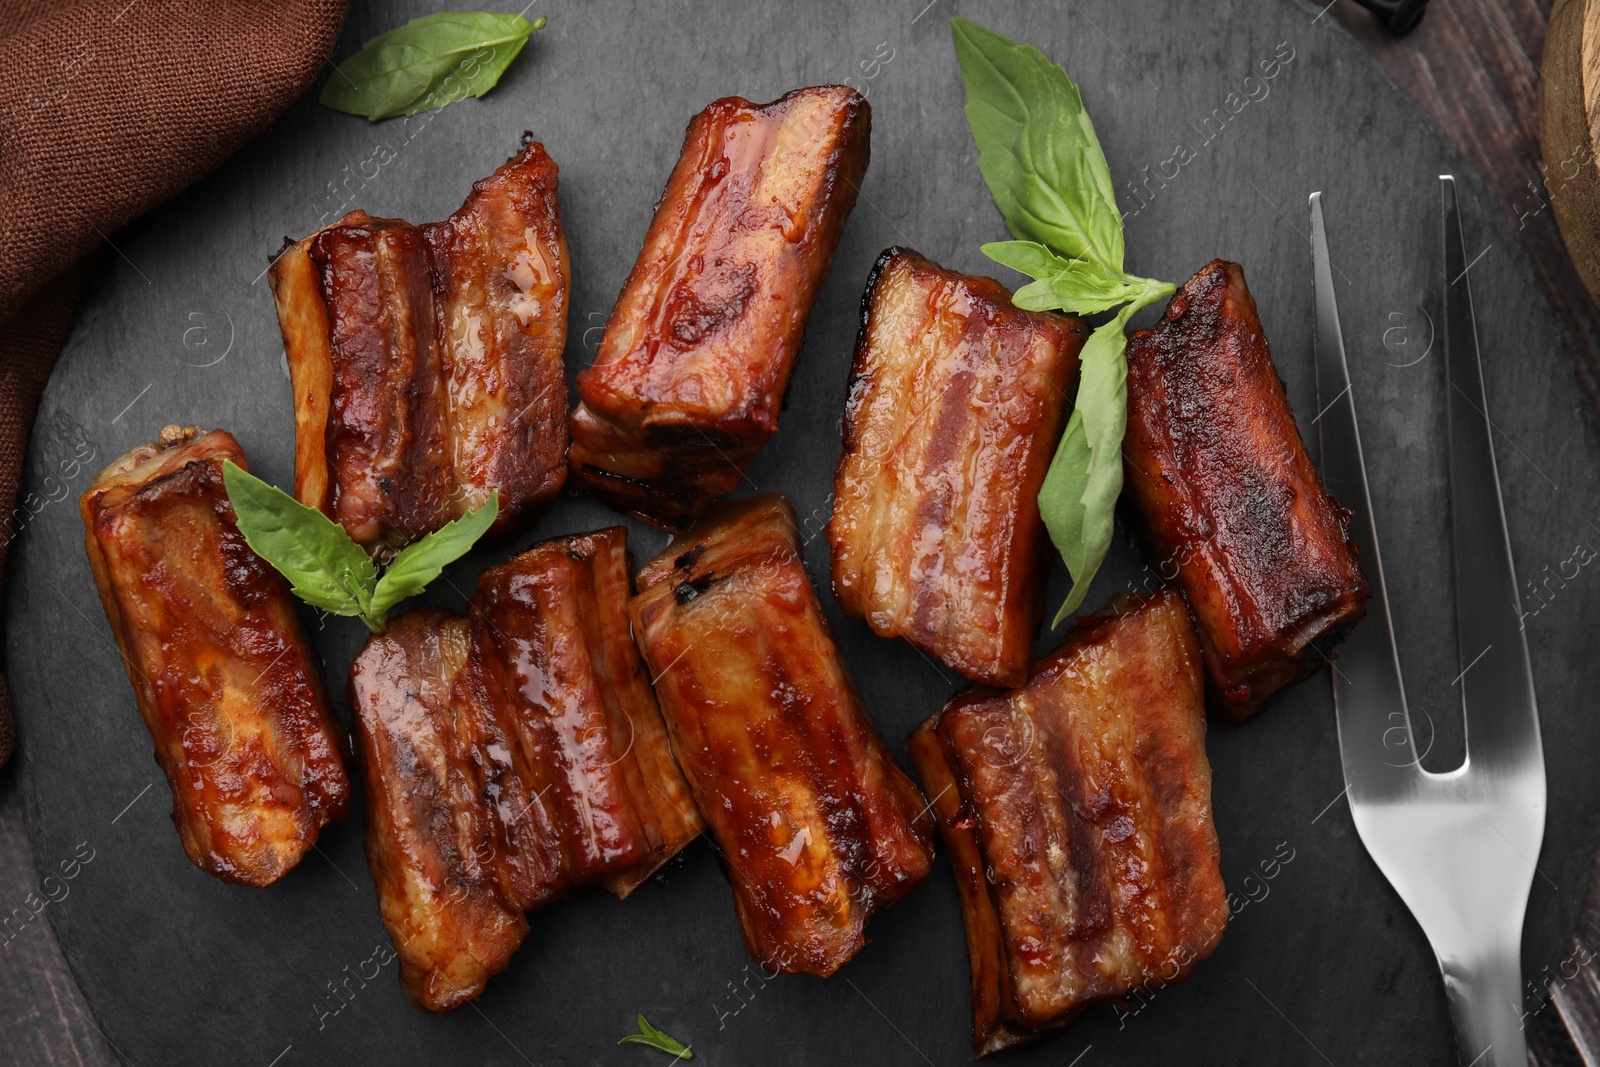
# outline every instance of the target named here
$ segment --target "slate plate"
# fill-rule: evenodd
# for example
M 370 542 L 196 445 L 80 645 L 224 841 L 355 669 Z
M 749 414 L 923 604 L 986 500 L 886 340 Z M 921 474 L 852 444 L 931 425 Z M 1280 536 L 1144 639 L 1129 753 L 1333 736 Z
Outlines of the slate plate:
M 641 1010 L 711 1064 L 968 1063 L 968 966 L 952 880 L 942 861 L 924 886 L 872 924 L 872 944 L 834 978 L 764 980 L 742 952 L 727 886 L 705 844 L 625 905 L 597 894 L 535 914 L 533 936 L 478 1004 L 439 1019 L 413 1010 L 374 950 L 386 942 L 361 850 L 359 816 L 330 830 L 298 871 L 266 891 L 223 886 L 188 865 L 167 817 L 167 797 L 90 581 L 74 502 L 98 466 L 172 420 L 232 428 L 264 477 L 286 485 L 291 475 L 291 404 L 264 264 L 281 241 L 353 206 L 419 221 L 441 218 L 532 129 L 558 161 L 574 270 L 569 372 L 587 363 L 694 111 L 728 93 L 766 101 L 795 86 L 854 78 L 874 106 L 873 165 L 811 320 L 781 433 L 750 468 L 750 483 L 794 497 L 813 577 L 826 577 L 825 520 L 859 291 L 879 249 L 904 243 L 955 269 L 992 271 L 977 247 L 1004 234 L 975 166 L 948 29 L 950 2 L 764 4 L 735 16 L 703 0 L 594 5 L 538 0 L 550 22 L 492 96 L 411 121 L 371 125 L 302 100 L 265 136 L 184 197 L 119 235 L 111 273 L 88 300 L 42 406 L 26 479 L 33 490 L 10 585 L 6 654 L 23 737 L 20 776 L 41 876 L 70 864 L 46 911 L 110 1041 L 133 1063 L 654 1063 L 657 1053 L 615 1045 Z M 1215 255 L 1243 262 L 1302 428 L 1315 418 L 1306 194 L 1325 189 L 1334 263 L 1410 694 L 1431 768 L 1460 756 L 1444 491 L 1442 362 L 1428 347 L 1440 289 L 1436 174 L 1461 175 L 1491 411 L 1518 571 L 1529 583 L 1527 628 L 1544 720 L 1551 807 L 1525 937 L 1525 977 L 1558 969 L 1597 839 L 1600 660 L 1582 624 L 1600 605 L 1590 546 L 1600 537 L 1597 444 L 1546 302 L 1483 186 L 1421 112 L 1335 23 L 1305 3 L 1162 4 L 1083 0 L 1049 12 L 1021 3 L 959 9 L 1061 60 L 1084 87 L 1126 209 L 1130 267 L 1180 281 Z M 1218 951 L 1191 980 L 1124 1009 L 1101 1008 L 1017 1063 L 1454 1063 L 1451 1029 L 1432 954 L 1417 926 L 1362 850 L 1344 804 L 1327 676 L 1317 676 L 1244 728 L 1214 727 L 1209 743 L 1225 879 L 1243 903 Z M 833 615 L 840 646 L 893 749 L 958 686 L 922 655 Z M 358 623 L 332 619 L 315 634 L 342 715 L 345 672 L 364 635 Z M 1088 603 L 1158 580 L 1122 536 Z M 617 521 L 592 500 L 557 504 L 525 541 Z M 507 556 L 481 552 L 450 571 L 429 598 L 462 609 L 478 570 Z M 339 54 L 432 4 L 354 12 Z M 636 559 L 656 552 L 665 535 L 633 526 Z

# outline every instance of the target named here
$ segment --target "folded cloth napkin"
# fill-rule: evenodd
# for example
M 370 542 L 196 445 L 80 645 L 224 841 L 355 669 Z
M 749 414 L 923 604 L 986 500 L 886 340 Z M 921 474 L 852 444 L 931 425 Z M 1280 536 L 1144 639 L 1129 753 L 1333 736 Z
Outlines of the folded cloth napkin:
M 120 227 L 189 186 L 259 133 L 317 80 L 343 26 L 346 0 L 0 0 L 0 515 L 12 514 L 36 404 L 71 325 L 91 259 Z M 0 677 L 0 766 L 15 746 L 9 694 Z M 0 522 L 0 596 L 4 590 L 4 570 L 13 523 Z

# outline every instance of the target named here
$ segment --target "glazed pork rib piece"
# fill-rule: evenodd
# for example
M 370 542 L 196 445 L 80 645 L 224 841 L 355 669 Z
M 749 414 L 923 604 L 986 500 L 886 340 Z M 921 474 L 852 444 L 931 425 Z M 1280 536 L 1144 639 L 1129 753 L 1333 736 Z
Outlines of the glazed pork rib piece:
M 631 611 L 634 633 L 655 680 L 675 752 L 726 860 L 746 949 L 767 971 L 830 975 L 863 947 L 865 922 L 874 910 L 901 898 L 928 873 L 932 855 L 932 825 L 917 789 L 895 763 L 864 713 L 798 555 L 793 512 L 786 498 L 775 494 L 715 507 L 642 569 Z
M 230 433 L 168 426 L 158 440 L 131 450 L 102 472 L 80 500 L 90 565 L 140 710 L 173 793 L 173 817 L 186 852 L 196 867 L 224 881 L 264 887 L 289 872 L 314 845 L 322 825 L 345 817 L 351 788 L 343 760 L 344 735 L 329 710 L 317 661 L 308 645 L 285 580 L 250 549 L 237 529 L 223 482 L 223 460 L 246 466 L 243 451 Z
M 912 735 L 912 753 L 950 853 L 965 916 L 973 983 L 974 1051 L 982 1057 L 1037 1038 L 1087 1007 L 1141 989 L 1150 992 L 1183 979 L 1219 942 L 1229 914 L 1211 813 L 1200 652 L 1181 598 L 1169 589 L 1147 599 L 1122 602 L 1114 613 L 1080 625 L 1060 648 L 1035 665 L 1026 686 L 1007 692 L 979 686 L 957 696 Z
M 479 995 L 490 977 L 503 969 L 528 932 L 527 919 L 505 898 L 489 804 L 475 772 L 475 752 L 457 725 L 451 690 L 471 647 L 468 622 L 436 608 L 417 608 L 391 621 L 387 634 L 372 636 L 352 667 L 351 695 L 366 793 L 366 852 L 377 889 L 381 914 L 399 956 L 401 986 L 415 1004 L 430 1011 L 445 1012 Z
M 1128 344 L 1128 424 L 1125 440 L 1126 480 L 1151 549 L 1169 574 L 1172 570 L 1198 620 L 1213 705 L 1230 718 L 1245 719 L 1259 712 L 1275 693 L 1326 663 L 1330 651 L 1364 615 L 1370 592 L 1348 534 L 1349 514 L 1325 491 L 1300 436 L 1239 265 L 1215 259 L 1183 285 L 1154 329 L 1133 333 Z
M 419 227 L 357 211 L 287 248 L 269 269 L 291 374 L 296 423 L 295 496 L 343 524 L 354 539 L 375 552 L 390 552 L 484 502 L 492 488 L 501 492 L 496 532 L 513 531 L 558 492 L 566 477 L 567 411 L 563 363 L 570 271 L 557 200 L 557 167 L 534 142 L 490 176 L 475 183 L 466 203 L 448 220 Z
M 593 880 L 624 897 L 701 832 L 703 824 L 683 776 L 674 762 L 654 692 L 630 631 L 627 612 L 631 590 L 624 527 L 544 542 L 482 575 L 472 600 L 473 658 L 484 667 L 461 698 L 480 705 L 485 699 L 500 711 L 517 745 L 514 760 L 529 791 L 527 818 L 537 828 L 536 839 L 557 865 L 536 875 L 537 894 L 542 900 Z
M 479 995 L 488 979 L 504 967 L 528 930 L 521 913 L 594 882 L 624 898 L 701 831 L 703 825 L 683 777 L 672 759 L 658 707 L 628 628 L 626 610 L 630 589 L 624 528 L 544 542 L 481 577 L 469 620 L 424 607 L 393 620 L 387 634 L 374 636 L 351 668 L 351 703 L 358 719 L 368 792 L 367 850 L 385 921 L 402 963 L 401 985 L 420 1008 L 443 1012 Z
M 536 141 L 490 176 L 475 183 L 465 203 L 448 220 L 422 226 L 430 251 L 447 401 L 447 436 L 458 495 L 457 513 L 478 507 L 494 488 L 500 492 L 499 532 L 514 529 L 560 491 L 567 475 L 568 401 L 564 362 L 571 270 L 557 199 L 558 167 Z
M 330 326 L 331 382 L 325 436 L 331 515 L 358 544 L 397 548 L 449 521 L 453 511 L 453 479 L 446 446 L 444 385 L 435 325 L 427 244 L 420 230 L 401 220 L 364 218 L 325 229 L 312 238 L 308 254 L 318 276 Z
M 772 435 L 814 297 L 826 273 L 869 160 L 870 109 L 861 95 L 840 85 L 798 89 L 765 106 L 737 98 L 719 99 L 695 117 L 635 264 L 609 317 L 595 362 L 578 377 L 579 404 L 572 415 L 571 473 L 575 483 L 614 507 L 666 529 L 683 529 L 710 501 L 737 487 L 751 458 Z
M 893 247 L 881 254 L 867 284 L 844 418 L 844 449 L 835 476 L 835 497 L 828 529 L 835 597 L 845 615 L 864 618 L 879 635 L 903 637 L 974 680 L 996 685 L 1021 685 L 1027 678 L 1032 642 L 1042 609 L 1045 534 L 1036 501 L 1063 421 L 1066 396 L 1088 328 L 1075 318 L 1018 309 L 999 282 L 944 270 L 913 251 Z

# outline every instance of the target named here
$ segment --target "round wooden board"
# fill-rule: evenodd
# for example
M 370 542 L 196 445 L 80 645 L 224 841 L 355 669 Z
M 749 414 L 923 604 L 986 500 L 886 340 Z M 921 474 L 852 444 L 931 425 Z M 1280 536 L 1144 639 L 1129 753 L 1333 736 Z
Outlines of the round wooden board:
M 1550 198 L 1564 241 L 1581 278 L 1595 299 L 1600 301 L 1600 145 L 1600 4 L 1590 0 L 1558 0 L 1551 13 L 1540 78 L 1540 146 L 1545 170 L 1542 176 L 1543 194 Z
M 727 885 L 706 845 L 625 904 L 596 894 L 534 914 L 531 938 L 478 1004 L 438 1018 L 415 1011 L 373 952 L 386 941 L 361 848 L 360 816 L 330 829 L 300 869 L 269 890 L 224 886 L 187 863 L 167 816 L 168 797 L 92 586 L 74 500 L 98 465 L 174 420 L 233 429 L 265 478 L 289 483 L 292 435 L 287 379 L 264 266 L 281 241 L 353 206 L 419 221 L 441 218 L 532 129 L 557 161 L 574 270 L 569 372 L 584 365 L 640 242 L 691 115 L 723 94 L 768 100 L 795 86 L 853 78 L 873 104 L 873 164 L 811 321 L 780 433 L 750 468 L 750 485 L 794 498 L 812 577 L 826 579 L 825 521 L 860 289 L 875 255 L 888 244 L 906 244 L 950 267 L 1011 277 L 977 251 L 1004 231 L 977 172 L 948 25 L 951 3 L 758 3 L 736 13 L 700 0 L 595 5 L 539 0 L 549 24 L 492 94 L 416 120 L 371 125 L 303 100 L 259 140 L 183 197 L 116 236 L 117 258 L 86 304 L 41 408 L 26 479 L 33 497 L 11 573 L 6 652 L 21 732 L 20 779 L 41 876 L 92 849 L 48 915 L 108 1038 L 133 1064 L 647 1063 L 656 1053 L 615 1044 L 641 1011 L 710 1064 L 968 1063 L 968 961 L 948 867 L 871 924 L 872 943 L 834 978 L 764 980 L 742 951 Z M 1243 262 L 1302 429 L 1315 419 L 1307 194 L 1321 188 L 1411 704 L 1435 769 L 1461 753 L 1444 476 L 1442 362 L 1429 343 L 1441 291 L 1437 174 L 1460 176 L 1489 398 L 1518 573 L 1542 586 L 1526 620 L 1549 759 L 1549 821 L 1527 921 L 1525 977 L 1559 967 L 1600 835 L 1598 657 L 1586 624 L 1600 608 L 1600 578 L 1576 547 L 1600 542 L 1600 452 L 1549 309 L 1505 223 L 1453 147 L 1333 20 L 1308 3 L 1163 4 L 1081 0 L 1047 12 L 1032 3 L 960 4 L 960 12 L 1040 47 L 1078 79 L 1119 183 L 1132 271 L 1180 281 L 1215 255 Z M 1214 807 L 1227 884 L 1248 901 L 1193 979 L 1122 1011 L 1100 1007 L 1017 1063 L 1455 1063 L 1452 1033 L 1434 958 L 1419 928 L 1361 848 L 1345 806 L 1327 675 L 1315 676 L 1245 727 L 1213 726 Z M 875 720 L 902 761 L 907 733 L 959 687 L 913 649 L 839 618 L 823 589 L 840 645 Z M 364 635 L 359 623 L 334 619 L 314 635 L 342 716 L 345 672 Z M 520 543 L 618 521 L 596 502 L 562 499 Z M 1154 579 L 1121 533 L 1088 604 Z M 340 52 L 429 8 L 419 2 L 353 12 Z M 509 555 L 480 551 L 449 571 L 427 599 L 461 609 L 480 569 Z M 633 524 L 635 559 L 655 553 L 665 535 Z

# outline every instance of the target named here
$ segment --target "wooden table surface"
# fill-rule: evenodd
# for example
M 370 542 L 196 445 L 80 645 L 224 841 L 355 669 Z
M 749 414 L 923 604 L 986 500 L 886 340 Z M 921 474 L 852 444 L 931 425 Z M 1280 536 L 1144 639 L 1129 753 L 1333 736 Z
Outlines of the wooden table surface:
M 1567 256 L 1548 199 L 1542 193 L 1538 130 L 1539 64 L 1552 0 L 1433 0 L 1420 26 L 1405 39 L 1391 39 L 1352 0 L 1334 0 L 1327 12 L 1328 32 L 1336 32 L 1335 20 L 1357 36 L 1386 67 L 1397 82 L 1421 102 L 1481 172 L 1520 239 L 1555 310 L 1589 399 L 1600 409 L 1600 317 Z M 46 1067 L 108 1067 L 124 1060 L 99 1031 L 68 970 L 48 921 L 43 916 L 0 934 L 0 1061 Z M 36 874 L 12 771 L 0 771 L 0 916 L 22 908 L 36 888 Z M 1553 1013 L 1543 1013 L 1532 1029 L 1530 1043 L 1535 1060 L 1550 1067 L 1580 1062 L 1564 1043 Z

